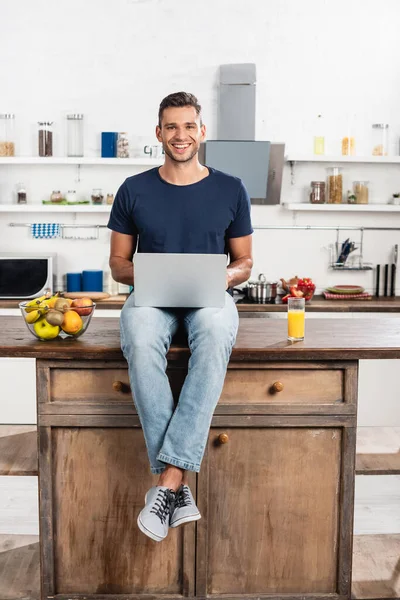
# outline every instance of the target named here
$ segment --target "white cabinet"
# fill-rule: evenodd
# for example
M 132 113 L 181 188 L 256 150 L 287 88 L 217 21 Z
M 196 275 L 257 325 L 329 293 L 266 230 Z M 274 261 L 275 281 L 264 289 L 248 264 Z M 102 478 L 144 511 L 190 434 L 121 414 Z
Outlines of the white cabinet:
M 0 358 L 0 424 L 37 424 L 36 409 L 36 386 L 35 359 L 31 358 Z

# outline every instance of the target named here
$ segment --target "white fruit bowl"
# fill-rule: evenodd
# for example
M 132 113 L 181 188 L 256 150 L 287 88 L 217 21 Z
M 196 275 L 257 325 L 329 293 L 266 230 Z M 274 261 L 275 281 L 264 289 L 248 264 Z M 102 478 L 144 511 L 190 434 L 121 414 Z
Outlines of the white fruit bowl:
M 27 306 L 30 302 L 21 302 L 19 305 L 25 324 L 32 335 L 43 341 L 50 341 L 54 339 L 77 338 L 84 334 L 88 327 L 96 306 L 94 302 L 92 306 L 78 307 L 70 307 L 64 313 L 64 318 L 61 326 L 49 324 L 46 319 L 46 315 L 48 311 L 44 312 L 41 308 L 36 315 L 32 309 L 32 306 Z M 26 320 L 32 319 L 32 323 Z M 75 313 L 70 315 L 67 313 Z

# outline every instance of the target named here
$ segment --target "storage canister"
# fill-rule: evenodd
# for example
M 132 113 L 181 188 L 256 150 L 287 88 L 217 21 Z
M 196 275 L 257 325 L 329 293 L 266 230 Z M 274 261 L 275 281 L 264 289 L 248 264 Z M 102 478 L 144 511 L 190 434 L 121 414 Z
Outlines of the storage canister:
M 342 203 L 343 187 L 343 180 L 342 169 L 339 167 L 331 167 L 327 169 L 328 177 L 328 203 Z
M 72 157 L 83 157 L 84 153 L 83 144 L 83 114 L 67 114 L 67 156 Z
M 0 156 L 4 157 L 8 157 L 15 156 L 15 115 L 11 113 L 4 113 L 0 115 Z
M 356 198 L 355 203 L 358 204 L 366 204 L 368 203 L 369 191 L 368 186 L 369 182 L 367 181 L 354 181 L 353 184 L 353 191 Z
M 388 154 L 389 125 L 381 123 L 379 124 L 372 124 L 372 155 L 377 156 L 387 156 Z
M 321 181 L 312 181 L 311 184 L 310 199 L 310 203 L 317 204 L 321 204 L 326 202 L 325 193 L 325 182 Z
M 38 153 L 39 157 L 53 157 L 53 122 L 38 122 Z

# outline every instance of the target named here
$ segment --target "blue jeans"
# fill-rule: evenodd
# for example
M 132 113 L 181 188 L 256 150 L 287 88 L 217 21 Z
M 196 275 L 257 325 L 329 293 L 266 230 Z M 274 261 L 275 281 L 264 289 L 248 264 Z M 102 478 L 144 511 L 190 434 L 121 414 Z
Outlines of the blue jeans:
M 225 293 L 225 306 L 221 308 L 177 309 L 165 309 L 146 307 L 136 307 L 133 292 L 122 309 L 120 322 L 121 336 L 121 347 L 128 364 L 131 387 L 136 408 L 143 430 L 152 474 L 160 474 L 168 463 L 186 470 L 199 472 L 213 414 L 221 393 L 232 348 L 235 342 L 239 322 L 237 310 L 230 294 Z M 183 324 L 188 336 L 188 342 L 191 353 L 187 374 L 176 409 L 166 371 L 167 364 L 166 355 L 170 346 L 172 337 L 176 332 L 179 324 Z

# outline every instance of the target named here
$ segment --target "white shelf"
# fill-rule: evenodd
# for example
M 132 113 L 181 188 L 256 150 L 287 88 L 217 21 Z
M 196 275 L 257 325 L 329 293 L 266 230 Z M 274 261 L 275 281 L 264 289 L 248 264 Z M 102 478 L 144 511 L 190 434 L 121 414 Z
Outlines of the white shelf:
M 297 211 L 308 211 L 353 212 L 400 212 L 400 205 L 382 204 L 340 204 L 323 204 L 301 203 L 283 203 L 282 206 L 288 210 Z
M 161 165 L 165 161 L 162 159 L 140 158 L 112 158 L 90 157 L 79 157 L 75 158 L 63 157 L 50 157 L 46 158 L 40 157 L 0 157 L 0 165 L 86 165 L 99 165 L 128 166 L 148 166 L 149 168 Z
M 0 204 L 0 212 L 21 213 L 76 213 L 109 213 L 111 209 L 111 205 L 92 205 L 88 204 L 78 205 L 58 205 L 28 204 L 24 205 L 12 204 L 13 205 Z
M 366 163 L 389 164 L 400 164 L 400 156 L 351 156 L 335 155 L 331 156 L 325 155 L 315 155 L 311 154 L 297 155 L 293 154 L 286 157 L 286 162 L 302 162 L 345 163 Z

